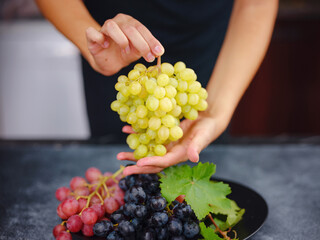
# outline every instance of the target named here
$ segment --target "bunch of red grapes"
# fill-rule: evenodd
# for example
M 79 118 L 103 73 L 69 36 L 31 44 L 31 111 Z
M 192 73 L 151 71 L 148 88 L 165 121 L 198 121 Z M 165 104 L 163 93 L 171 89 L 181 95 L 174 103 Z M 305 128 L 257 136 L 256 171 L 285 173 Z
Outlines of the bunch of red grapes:
M 95 223 L 104 220 L 108 220 L 107 216 L 108 216 L 121 207 L 124 203 L 124 192 L 118 185 L 119 180 L 124 176 L 122 175 L 123 167 L 115 173 L 107 172 L 103 174 L 99 169 L 92 167 L 85 172 L 85 178 L 78 176 L 71 179 L 70 184 L 70 188 L 65 187 L 61 187 L 56 190 L 56 198 L 61 202 L 57 208 L 57 215 L 64 221 L 60 224 L 55 226 L 53 230 L 53 234 L 57 240 L 72 240 L 71 232 L 74 233 L 82 231 L 83 235 L 90 237 L 94 235 L 93 228 Z

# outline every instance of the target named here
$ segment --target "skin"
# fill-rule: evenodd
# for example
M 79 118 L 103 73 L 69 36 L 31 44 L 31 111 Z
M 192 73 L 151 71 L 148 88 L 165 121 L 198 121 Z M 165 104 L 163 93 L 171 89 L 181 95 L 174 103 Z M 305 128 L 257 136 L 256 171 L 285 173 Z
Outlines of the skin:
M 278 9 L 278 0 L 235 0 L 226 36 L 207 87 L 208 95 L 208 110 L 199 113 L 199 117 L 196 121 L 185 120 L 180 123 L 185 135 L 179 141 L 172 143 L 167 146 L 168 153 L 162 157 L 155 156 L 140 159 L 135 166 L 126 167 L 124 171 L 125 175 L 145 173 L 156 173 L 165 168 L 187 160 L 198 163 L 200 152 L 218 137 L 226 129 L 241 98 L 254 76 L 261 63 L 269 45 Z M 126 66 L 142 57 L 148 62 L 152 62 L 156 56 L 160 56 L 164 53 L 164 49 L 160 42 L 155 38 L 145 26 L 130 16 L 123 14 L 119 14 L 113 18 L 108 20 L 101 26 L 91 17 L 81 0 L 36 0 L 38 5 L 46 17 L 68 38 L 76 45 L 93 68 L 98 72 L 107 76 L 113 75 Z M 136 161 L 131 152 L 122 152 L 117 155 L 118 160 L 129 160 Z M 132 133 L 131 127 L 125 126 L 122 132 Z

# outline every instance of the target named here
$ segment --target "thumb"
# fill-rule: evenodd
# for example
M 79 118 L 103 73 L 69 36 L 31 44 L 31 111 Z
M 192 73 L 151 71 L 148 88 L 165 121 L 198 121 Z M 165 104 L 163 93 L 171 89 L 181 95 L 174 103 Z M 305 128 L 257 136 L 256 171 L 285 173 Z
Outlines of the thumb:
M 106 39 L 106 38 L 103 33 L 100 32 L 93 28 L 94 27 L 90 27 L 86 30 L 86 34 L 88 46 L 89 51 L 93 54 L 95 54 L 101 50 L 103 48 L 108 48 L 110 44 Z
M 198 162 L 199 160 L 199 155 L 202 150 L 208 145 L 210 144 L 210 140 L 207 132 L 203 131 L 198 131 L 194 136 L 189 145 L 187 151 L 187 155 L 190 161 L 194 162 Z

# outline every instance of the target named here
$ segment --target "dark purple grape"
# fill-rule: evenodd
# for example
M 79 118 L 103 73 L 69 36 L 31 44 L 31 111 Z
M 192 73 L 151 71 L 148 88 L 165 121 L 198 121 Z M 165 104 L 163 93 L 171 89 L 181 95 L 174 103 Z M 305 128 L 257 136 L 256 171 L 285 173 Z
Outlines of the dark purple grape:
M 135 210 L 134 212 L 134 216 L 139 219 L 142 219 L 146 217 L 148 213 L 148 210 L 146 206 L 144 205 L 137 205 Z
M 103 220 L 103 221 L 96 223 L 93 227 L 93 231 L 96 236 L 102 237 L 106 237 L 108 233 L 109 233 L 113 230 L 113 226 L 112 222 L 107 220 Z
M 114 223 L 118 223 L 124 220 L 126 220 L 126 217 L 121 210 L 118 210 L 116 211 L 110 215 L 110 220 Z
M 135 235 L 135 231 L 134 227 L 132 223 L 128 221 L 121 221 L 118 226 L 118 231 L 119 229 L 120 234 L 126 238 L 131 237 Z
M 133 186 L 129 191 L 128 201 L 130 202 L 137 203 L 135 204 L 140 203 L 140 204 L 145 202 L 146 198 L 146 194 L 142 187 L 138 186 Z
M 114 231 L 112 231 L 107 237 L 106 239 L 109 240 L 124 240 L 124 239 L 118 232 Z
M 166 212 L 155 212 L 152 216 L 152 220 L 153 226 L 157 227 L 161 227 L 165 225 L 166 223 L 167 225 L 168 220 L 168 216 Z
M 158 181 L 153 181 L 151 182 L 147 182 L 144 186 L 144 188 L 147 193 L 151 193 L 152 194 L 159 193 L 160 191 L 159 183 L 160 184 Z
M 163 227 L 155 229 L 157 234 L 157 239 L 160 240 L 167 240 L 169 236 L 168 237 L 168 232 L 166 227 Z
M 181 235 L 179 236 L 174 236 L 169 239 L 171 240 L 186 240 L 185 236 Z
M 136 231 L 141 229 L 142 225 L 140 220 L 136 218 L 133 218 L 131 221 L 131 222 L 133 225 Z
M 170 219 L 167 226 L 168 230 L 169 233 L 173 236 L 178 236 L 182 234 L 183 230 L 183 226 L 180 220 L 176 218 L 171 218 L 173 219 Z
M 167 203 L 165 198 L 161 197 L 157 196 L 159 197 L 154 197 L 150 198 L 148 202 L 151 209 L 155 211 L 160 211 L 164 209 L 165 209 Z
M 126 179 L 124 178 L 122 178 L 119 182 L 118 184 L 120 188 L 124 191 L 127 191 L 128 189 L 127 185 L 126 184 Z
M 184 203 L 179 203 L 181 204 L 177 204 L 173 209 L 174 216 L 178 218 L 183 221 L 184 221 L 190 218 L 193 212 L 190 206 Z
M 137 206 L 135 203 L 125 203 L 127 204 L 123 205 L 123 212 L 126 216 L 130 217 L 134 217 L 135 210 Z
M 131 187 L 135 185 L 135 182 L 138 176 L 136 175 L 130 175 L 126 177 L 125 176 L 126 185 L 129 190 Z
M 185 237 L 189 238 L 193 238 L 194 237 L 198 234 L 199 234 L 200 230 L 199 225 L 195 222 L 192 221 L 184 223 L 183 229 L 184 229 L 183 233 Z
M 147 229 L 140 234 L 139 233 L 139 238 L 137 239 L 141 240 L 139 239 L 144 240 L 157 240 L 157 237 L 155 231 L 151 228 L 149 228 Z

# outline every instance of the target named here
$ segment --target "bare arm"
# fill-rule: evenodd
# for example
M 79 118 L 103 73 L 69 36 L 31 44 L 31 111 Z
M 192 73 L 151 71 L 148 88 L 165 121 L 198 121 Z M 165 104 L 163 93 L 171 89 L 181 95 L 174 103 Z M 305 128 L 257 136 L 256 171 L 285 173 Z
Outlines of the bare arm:
M 270 41 L 277 13 L 278 5 L 278 0 L 236 0 L 234 4 L 228 28 L 225 39 L 207 88 L 208 94 L 208 109 L 204 112 L 199 114 L 199 118 L 195 121 L 185 120 L 181 123 L 184 133 L 183 138 L 172 146 L 169 146 L 169 151 L 164 157 L 147 157 L 139 160 L 136 166 L 130 166 L 125 169 L 124 173 L 128 175 L 137 173 L 158 172 L 165 168 L 189 159 L 194 162 L 199 161 L 199 154 L 202 150 L 219 136 L 226 128 L 240 99 L 247 88 L 260 65 L 264 57 Z M 132 153 L 118 153 L 118 159 L 123 160 L 125 159 L 134 160 Z

